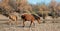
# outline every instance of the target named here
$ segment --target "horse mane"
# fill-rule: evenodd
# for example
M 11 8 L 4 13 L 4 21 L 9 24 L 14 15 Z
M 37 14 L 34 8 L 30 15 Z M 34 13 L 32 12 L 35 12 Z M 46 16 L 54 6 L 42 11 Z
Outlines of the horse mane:
M 36 20 L 39 19 L 40 19 L 40 17 L 34 14 L 30 14 L 32 15 L 32 17 L 33 15 Z
M 10 15 L 6 14 L 2 14 L 7 17 Z

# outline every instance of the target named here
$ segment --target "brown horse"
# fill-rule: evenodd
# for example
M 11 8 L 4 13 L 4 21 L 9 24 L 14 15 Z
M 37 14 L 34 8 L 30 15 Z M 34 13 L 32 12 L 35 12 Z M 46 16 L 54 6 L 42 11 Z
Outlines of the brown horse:
M 34 23 L 36 17 L 31 14 L 24 14 L 20 17 L 23 19 L 23 28 L 25 26 L 24 22 L 27 21 L 31 21 L 30 25 L 30 27 L 32 23 Z M 40 19 L 37 20 L 40 25 Z

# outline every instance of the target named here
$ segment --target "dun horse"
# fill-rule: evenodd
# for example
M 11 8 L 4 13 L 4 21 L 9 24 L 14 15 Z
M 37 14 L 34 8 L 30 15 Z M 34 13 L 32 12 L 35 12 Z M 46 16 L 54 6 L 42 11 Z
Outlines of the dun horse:
M 17 25 L 17 16 L 12 14 L 3 14 L 4 16 L 9 17 L 9 22 L 8 22 L 11 26 L 11 23 L 12 21 L 16 23 Z
M 7 22 L 11 24 L 12 20 L 14 23 L 15 21 L 17 25 L 17 16 L 13 14 L 10 13 L 12 12 L 13 13 L 15 11 L 7 11 L 6 9 L 2 8 L 0 8 L 0 10 L 1 14 L 7 17 L 9 17 L 9 22 Z
M 40 25 L 40 18 L 37 17 L 37 16 L 30 14 L 24 14 L 20 17 L 23 19 L 23 28 L 25 26 L 24 22 L 27 21 L 31 21 L 30 26 L 31 26 L 32 22 L 33 24 L 36 19 Z

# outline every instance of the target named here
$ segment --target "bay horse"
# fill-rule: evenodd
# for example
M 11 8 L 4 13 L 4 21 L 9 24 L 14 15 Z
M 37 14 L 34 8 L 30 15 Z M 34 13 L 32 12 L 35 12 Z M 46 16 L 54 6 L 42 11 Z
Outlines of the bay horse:
M 22 14 L 21 17 L 23 20 L 23 28 L 25 26 L 24 22 L 27 21 L 31 21 L 30 26 L 31 28 L 31 24 L 34 23 L 35 20 L 37 20 L 40 25 L 40 19 L 41 18 L 37 19 L 38 17 L 34 15 L 30 14 Z

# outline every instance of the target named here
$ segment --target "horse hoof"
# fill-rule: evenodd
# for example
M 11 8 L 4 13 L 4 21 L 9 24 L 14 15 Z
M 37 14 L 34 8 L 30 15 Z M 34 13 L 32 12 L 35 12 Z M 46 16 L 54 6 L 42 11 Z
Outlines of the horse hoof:
M 41 22 L 44 23 L 45 23 L 45 21 Z
M 22 27 L 24 27 L 23 25 Z
M 31 27 L 30 25 L 29 27 Z

